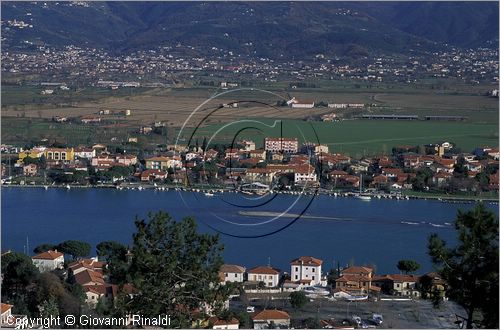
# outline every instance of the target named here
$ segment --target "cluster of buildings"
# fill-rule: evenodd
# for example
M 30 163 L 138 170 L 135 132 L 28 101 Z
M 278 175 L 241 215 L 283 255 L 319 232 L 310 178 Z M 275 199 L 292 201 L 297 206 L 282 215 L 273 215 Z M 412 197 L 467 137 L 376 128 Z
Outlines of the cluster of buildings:
M 247 269 L 243 266 L 231 264 L 225 264 L 221 267 L 219 275 L 221 283 L 241 283 L 245 289 L 251 290 L 260 284 L 261 289 L 276 289 L 280 291 L 303 291 L 311 293 L 311 287 L 318 287 L 327 288 L 328 280 L 322 271 L 323 260 L 309 256 L 303 256 L 290 261 L 290 272 L 283 272 L 269 265 Z M 367 299 L 369 294 L 377 297 L 381 294 L 387 294 L 410 297 L 420 297 L 421 291 L 419 284 L 421 276 L 406 274 L 395 274 L 375 275 L 373 268 L 366 266 L 357 266 L 353 265 L 339 270 L 333 286 L 325 295 L 329 294 L 338 299 L 357 300 Z M 445 284 L 437 274 L 429 273 L 424 275 L 432 278 L 434 285 L 442 285 L 439 289 L 443 292 Z
M 266 137 L 258 149 L 255 142 L 244 140 L 239 142 L 237 146 L 223 150 L 181 147 L 141 157 L 133 153 L 110 153 L 105 145 L 98 144 L 90 147 L 69 147 L 65 148 L 37 147 L 27 150 L 13 148 L 17 153 L 17 161 L 10 165 L 2 162 L 2 178 L 19 176 L 35 177 L 52 170 L 58 170 L 70 175 L 76 173 L 103 175 L 107 173 L 111 183 L 126 181 L 170 183 L 205 183 L 234 188 L 257 183 L 272 188 L 291 189 L 295 186 L 320 187 L 327 189 L 356 189 L 361 188 L 388 191 L 397 191 L 413 189 L 420 172 L 427 168 L 433 176 L 425 178 L 425 186 L 418 189 L 447 189 L 451 186 L 470 191 L 489 190 L 498 190 L 498 168 L 500 153 L 498 148 L 480 147 L 469 153 L 454 150 L 454 146 L 448 142 L 418 146 L 395 146 L 391 156 L 380 156 L 355 159 L 343 154 L 330 153 L 327 145 L 299 142 L 298 138 L 284 137 Z M 473 180 L 481 174 L 482 179 Z M 121 167 L 128 170 L 117 170 Z
M 6 49 L 2 54 L 2 73 L 27 73 L 31 74 L 51 72 L 56 79 L 68 79 L 72 82 L 77 80 L 92 85 L 113 89 L 128 87 L 161 87 L 176 83 L 178 79 L 187 80 L 197 79 L 198 75 L 211 74 L 214 78 L 237 74 L 244 79 L 266 81 L 294 80 L 299 81 L 310 79 L 350 80 L 372 82 L 390 81 L 406 83 L 416 83 L 427 78 L 455 78 L 470 83 L 498 81 L 498 50 L 494 48 L 460 49 L 446 46 L 440 51 L 425 51 L 405 57 L 389 55 L 366 56 L 363 60 L 353 62 L 349 56 L 328 56 L 320 54 L 298 61 L 288 59 L 284 57 L 277 58 L 259 57 L 250 52 L 240 53 L 217 45 L 205 48 L 180 43 L 162 45 L 154 49 L 142 50 L 120 55 L 112 54 L 103 49 L 89 48 L 76 46 L 54 47 L 43 45 L 24 51 L 20 48 Z M 10 28 L 31 27 L 22 21 L 9 22 L 5 21 L 2 25 L 10 25 Z M 236 87 L 239 83 L 229 83 L 222 81 L 220 88 Z M 204 55 L 190 56 L 194 51 L 198 51 Z M 140 77 L 140 80 L 130 81 L 130 76 Z M 252 48 L 253 44 L 249 41 L 246 46 Z M 171 74 L 176 72 L 176 79 Z
M 85 301 L 89 307 L 95 308 L 99 301 L 113 301 L 117 296 L 119 289 L 117 285 L 108 283 L 107 276 L 104 271 L 107 265 L 95 258 L 77 260 L 65 265 L 64 254 L 56 250 L 49 250 L 31 257 L 33 264 L 42 272 L 48 272 L 65 269 L 68 277 L 81 286 L 85 294 Z M 220 270 L 220 283 L 236 282 L 243 283 L 246 278 L 255 283 L 263 282 L 266 287 L 278 287 L 280 279 L 280 271 L 268 266 L 260 266 L 246 271 L 244 267 L 233 265 L 223 265 Z M 292 261 L 292 276 L 304 279 L 296 282 L 305 283 L 309 285 L 321 285 L 321 267 L 322 261 L 311 257 L 302 257 Z M 286 328 L 290 327 L 290 315 L 284 311 L 263 309 L 262 311 L 252 312 L 251 317 L 254 329 L 268 328 L 270 324 Z M 216 329 L 239 329 L 239 321 L 234 318 L 226 320 L 212 316 L 207 319 L 199 321 L 198 326 L 209 327 Z M 26 319 L 26 315 L 12 315 L 12 305 L 2 303 L 1 317 L 3 326 L 11 324 L 16 319 Z M 137 292 L 132 285 L 126 283 L 123 287 L 124 292 L 132 297 Z
M 381 294 L 385 294 L 416 298 L 420 297 L 423 288 L 420 284 L 421 277 L 428 277 L 430 285 L 424 290 L 439 290 L 444 294 L 447 284 L 435 273 L 429 273 L 422 276 L 399 274 L 375 275 L 373 268 L 366 266 L 358 266 L 352 265 L 345 268 L 339 268 L 333 284 L 329 286 L 327 277 L 324 273 L 322 260 L 311 256 L 302 256 L 290 261 L 290 272 L 283 272 L 276 268 L 269 265 L 258 266 L 248 269 L 243 266 L 231 264 L 223 264 L 219 271 L 219 280 L 221 284 L 234 283 L 240 284 L 244 291 L 249 293 L 262 292 L 273 293 L 303 291 L 307 297 L 354 301 L 365 300 L 370 296 L 379 298 Z M 47 272 L 66 269 L 66 274 L 82 287 L 86 297 L 85 302 L 94 309 L 99 301 L 113 301 L 117 296 L 119 289 L 117 285 L 108 283 L 105 271 L 106 263 L 94 258 L 76 260 L 65 266 L 64 254 L 56 250 L 51 250 L 37 254 L 32 257 L 33 264 L 42 272 Z M 272 327 L 289 328 L 291 317 L 286 311 L 273 309 L 266 309 L 255 311 L 255 307 L 249 307 L 250 316 L 254 329 L 264 329 Z M 215 329 L 238 329 L 240 324 L 236 318 L 222 319 L 212 315 L 207 319 L 201 320 L 198 325 Z M 10 317 L 12 305 L 2 304 L 2 319 Z M 123 287 L 124 292 L 131 296 L 138 292 L 132 285 L 128 284 Z M 224 305 L 229 309 L 229 302 Z M 333 321 L 325 319 L 327 323 Z
M 86 296 L 86 303 L 93 307 L 101 300 L 112 300 L 117 297 L 119 286 L 114 284 L 108 283 L 107 276 L 103 273 L 107 263 L 98 260 L 97 258 L 92 258 L 88 259 L 82 259 L 72 262 L 67 265 L 67 276 L 73 278 L 75 283 L 80 284 Z M 56 250 L 48 250 L 32 257 L 33 264 L 38 268 L 40 272 L 48 272 L 65 268 L 65 263 L 64 254 Z M 129 284 L 125 284 L 123 288 L 127 294 L 134 295 L 135 289 Z
M 382 295 L 391 295 L 413 299 L 421 297 L 422 292 L 428 296 L 432 292 L 438 291 L 443 299 L 447 284 L 437 273 L 431 272 L 421 276 L 408 274 L 397 274 L 375 275 L 373 268 L 366 266 L 358 266 L 352 265 L 342 269 L 338 269 L 338 273 L 332 285 L 327 285 L 327 277 L 323 275 L 322 270 L 323 261 L 310 256 L 303 256 L 290 261 L 290 272 L 283 272 L 269 265 L 265 266 L 259 266 L 249 269 L 239 265 L 227 264 L 223 265 L 220 270 L 220 283 L 240 283 L 246 292 L 258 292 L 259 289 L 269 293 L 290 292 L 303 291 L 308 298 L 322 298 L 330 300 L 365 301 L 370 296 L 378 299 Z M 271 324 L 277 327 L 289 328 L 290 324 L 290 317 L 287 312 L 280 310 L 264 310 L 252 316 L 254 329 L 270 328 Z M 325 328 L 340 327 L 334 320 L 321 320 L 320 325 Z M 423 285 L 424 281 L 427 285 Z

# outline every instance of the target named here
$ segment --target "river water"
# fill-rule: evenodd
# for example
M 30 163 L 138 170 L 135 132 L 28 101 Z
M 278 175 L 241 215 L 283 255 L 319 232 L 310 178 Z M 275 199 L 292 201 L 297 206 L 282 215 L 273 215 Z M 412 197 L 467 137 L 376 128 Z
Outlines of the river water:
M 426 252 L 427 239 L 431 233 L 437 233 L 449 243 L 456 243 L 456 233 L 452 224 L 459 209 L 466 210 L 472 208 L 473 204 L 444 203 L 436 200 L 409 200 L 375 199 L 367 201 L 344 197 L 275 195 L 256 197 L 233 193 L 217 194 L 208 197 L 201 193 L 172 191 L 93 189 L 54 189 L 2 187 L 2 250 L 10 249 L 24 252 L 28 241 L 29 250 L 42 243 L 57 243 L 70 239 L 87 241 L 94 246 L 104 240 L 116 240 L 130 245 L 135 228 L 134 221 L 136 216 L 145 217 L 149 211 L 166 211 L 176 219 L 192 215 L 197 220 L 200 232 L 219 233 L 225 246 L 224 257 L 226 263 L 240 264 L 248 268 L 269 263 L 284 271 L 290 271 L 289 261 L 305 254 L 324 260 L 324 271 L 336 266 L 338 261 L 342 266 L 352 261 L 360 265 L 375 265 L 377 274 L 397 272 L 396 264 L 399 259 L 414 259 L 422 265 L 420 272 L 432 271 L 432 266 Z M 497 206 L 487 205 L 497 214 Z

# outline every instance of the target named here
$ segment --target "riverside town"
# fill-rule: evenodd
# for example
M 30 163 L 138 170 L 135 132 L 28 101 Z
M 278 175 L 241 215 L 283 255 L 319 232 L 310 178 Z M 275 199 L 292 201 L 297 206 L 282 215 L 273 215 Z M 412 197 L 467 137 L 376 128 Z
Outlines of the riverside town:
M 0 154 L 1 231 L 0 250 L 0 327 L 9 329 L 82 328 L 165 329 L 499 329 L 499 2 L 490 1 L 259 1 L 41 1 L 1 1 Z

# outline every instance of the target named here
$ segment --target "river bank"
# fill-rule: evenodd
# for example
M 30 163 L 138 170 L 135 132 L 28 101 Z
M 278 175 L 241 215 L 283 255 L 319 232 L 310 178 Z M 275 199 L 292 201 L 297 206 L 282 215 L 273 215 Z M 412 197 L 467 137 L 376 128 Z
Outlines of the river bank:
M 169 185 L 165 184 L 160 184 L 130 183 L 117 185 L 111 184 L 89 185 L 13 185 L 4 183 L 0 187 L 31 188 L 56 189 L 106 189 L 129 190 L 145 190 L 168 191 L 174 190 L 177 191 L 188 191 L 209 194 L 242 193 L 238 190 L 218 187 L 187 187 L 173 184 Z M 492 203 L 496 206 L 499 201 L 499 197 L 479 196 L 447 195 L 443 194 L 421 193 L 417 194 L 414 192 L 387 193 L 379 192 L 365 192 L 362 196 L 368 196 L 374 199 L 412 199 L 435 200 L 453 203 L 473 203 L 482 201 Z M 318 189 L 308 189 L 301 191 L 296 190 L 292 191 L 284 191 L 272 190 L 272 194 L 299 195 L 303 194 L 306 195 L 324 195 L 334 197 L 345 197 L 356 198 L 360 194 L 352 192 L 335 192 L 320 188 Z

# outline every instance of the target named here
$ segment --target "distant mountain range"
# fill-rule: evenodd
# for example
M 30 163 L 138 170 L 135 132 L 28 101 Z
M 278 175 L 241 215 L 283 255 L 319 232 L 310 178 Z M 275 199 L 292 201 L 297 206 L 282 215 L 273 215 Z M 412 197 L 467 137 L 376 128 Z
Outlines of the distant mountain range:
M 100 47 L 119 52 L 154 48 L 158 46 L 178 43 L 194 46 L 198 49 L 217 47 L 251 55 L 292 58 L 323 53 L 345 55 L 363 55 L 367 53 L 407 53 L 410 49 L 414 51 L 438 49 L 445 44 L 464 47 L 493 46 L 498 48 L 499 2 L 296 2 L 189 2 L 1 2 L 2 20 L 3 47 L 8 49 L 24 44 L 25 40 L 32 42 L 60 46 L 72 44 L 90 47 Z M 20 29 L 7 23 L 14 20 L 22 21 L 33 26 Z

